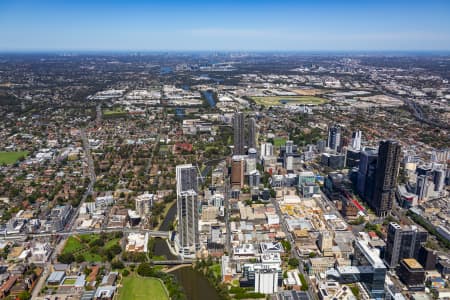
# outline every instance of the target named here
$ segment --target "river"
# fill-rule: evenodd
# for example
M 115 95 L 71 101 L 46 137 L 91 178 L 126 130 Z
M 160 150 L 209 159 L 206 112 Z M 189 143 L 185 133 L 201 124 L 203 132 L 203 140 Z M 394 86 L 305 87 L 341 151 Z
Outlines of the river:
M 176 270 L 172 272 L 181 284 L 183 288 L 188 300 L 220 300 L 219 296 L 213 286 L 212 287 L 207 278 L 190 267 L 185 267 Z
M 218 300 L 220 299 L 215 289 L 209 282 L 207 278 L 190 267 L 184 267 L 172 272 L 182 286 L 188 300 Z M 170 260 L 175 260 L 179 258 L 172 254 L 168 247 L 167 242 L 160 238 L 155 238 L 154 253 L 156 255 L 164 255 Z M 159 229 L 165 231 L 169 230 L 175 218 L 177 210 L 175 203 L 169 210 Z
M 216 102 L 214 98 L 214 93 L 210 90 L 206 90 L 208 91 L 202 91 L 203 95 L 207 101 L 208 103 L 211 107 L 215 107 L 216 106 Z

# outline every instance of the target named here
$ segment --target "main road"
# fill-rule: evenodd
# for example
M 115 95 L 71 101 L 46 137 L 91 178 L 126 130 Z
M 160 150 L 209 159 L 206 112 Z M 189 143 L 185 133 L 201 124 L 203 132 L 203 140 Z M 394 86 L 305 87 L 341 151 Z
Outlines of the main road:
M 152 237 L 169 238 L 171 233 L 170 231 L 165 231 L 149 230 L 134 228 L 121 228 L 113 228 L 91 229 L 79 229 L 62 231 L 58 232 L 36 233 L 27 233 L 8 235 L 0 236 L 0 240 L 25 240 L 28 238 L 56 237 L 60 237 L 64 238 L 68 236 L 80 234 L 95 234 L 116 232 L 131 233 L 136 233 L 147 234 Z
M 89 183 L 87 188 L 81 199 L 79 204 L 75 211 L 71 216 L 65 228 L 65 229 L 70 232 L 79 214 L 80 207 L 84 204 L 88 196 L 92 194 L 96 180 L 96 177 L 94 163 L 91 153 L 90 145 L 89 141 L 87 137 L 85 128 L 80 129 L 80 134 L 82 141 L 85 154 L 85 157 L 88 168 L 89 178 Z
M 86 200 L 88 196 L 92 193 L 96 179 L 94 164 L 91 154 L 89 141 L 87 137 L 85 127 L 80 130 L 80 137 L 81 137 L 85 154 L 85 158 L 88 166 L 89 178 L 90 180 L 85 192 L 82 197 L 80 202 L 77 208 L 74 213 L 72 213 L 64 231 L 70 235 L 74 234 L 72 228 L 78 216 L 80 207 Z M 39 280 L 33 289 L 31 298 L 33 299 L 37 298 L 39 294 L 45 283 L 48 274 L 50 273 L 52 265 L 56 260 L 57 255 L 61 252 L 63 248 L 65 243 L 66 235 L 64 237 L 60 236 L 57 244 L 51 256 L 50 260 L 50 264 L 46 264 L 44 268 L 43 272 L 39 279 Z M 7 239 L 7 236 L 3 237 Z
M 291 250 L 291 256 L 299 260 L 300 263 L 298 269 L 303 276 L 306 280 L 308 284 L 308 290 L 309 296 L 313 299 L 318 300 L 317 294 L 313 285 L 308 275 L 304 269 L 303 264 L 303 258 L 301 257 L 296 249 L 296 245 L 295 240 L 293 236 L 289 231 L 283 215 L 279 206 L 279 204 L 276 198 L 271 198 L 271 201 L 274 206 L 279 217 L 281 223 L 281 227 L 287 238 L 292 247 Z

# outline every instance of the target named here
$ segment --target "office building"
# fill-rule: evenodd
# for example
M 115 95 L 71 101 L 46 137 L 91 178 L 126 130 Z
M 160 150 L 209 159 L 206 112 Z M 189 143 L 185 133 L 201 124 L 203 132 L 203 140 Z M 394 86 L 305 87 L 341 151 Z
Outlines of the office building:
M 422 175 L 431 176 L 432 172 L 432 170 L 431 166 L 427 165 L 421 165 L 423 166 L 419 166 L 416 168 L 416 172 L 418 176 Z
M 400 260 L 404 258 L 418 258 L 420 249 L 422 244 L 426 242 L 428 235 L 426 231 L 420 229 L 416 226 L 401 226 L 397 223 L 391 222 L 388 227 L 387 237 L 386 244 L 385 260 L 387 265 L 391 268 L 396 268 L 398 265 Z
M 137 213 L 140 217 L 144 217 L 147 215 L 151 212 L 151 208 L 153 204 L 154 199 L 154 195 L 152 194 L 146 193 L 136 197 L 135 202 L 135 209 Z
M 336 152 L 340 151 L 341 143 L 341 128 L 339 125 L 335 125 L 331 127 L 330 127 L 328 131 L 327 147 Z
M 310 198 L 314 196 L 315 195 L 319 195 L 320 193 L 320 188 L 318 185 L 314 184 L 304 184 L 300 187 L 299 191 L 302 197 L 306 198 Z
M 198 228 L 199 212 L 199 206 L 197 196 L 198 185 L 197 180 L 197 168 L 189 164 L 184 165 L 178 165 L 176 168 L 177 192 L 177 204 L 178 226 L 178 239 L 179 253 L 184 256 L 193 256 L 199 248 L 199 232 Z
M 45 224 L 44 225 L 45 230 L 48 231 L 52 231 L 54 232 L 63 230 L 69 221 L 73 211 L 73 209 L 71 205 L 68 204 L 66 205 L 54 207 L 51 211 L 49 216 Z
M 214 206 L 219 208 L 224 205 L 224 195 L 222 194 L 213 194 L 209 202 L 210 205 Z
M 346 159 L 345 164 L 346 168 L 352 168 L 357 167 L 359 166 L 361 153 L 360 150 L 347 149 L 346 152 Z
M 193 190 L 197 192 L 198 191 L 197 168 L 191 164 L 183 164 L 185 165 L 180 165 L 176 166 L 176 173 L 177 195 L 181 193 L 182 191 Z
M 242 270 L 242 277 L 240 280 L 240 287 L 254 287 L 255 292 L 267 294 L 272 294 L 278 292 L 278 286 L 281 286 L 283 278 L 282 274 L 282 270 L 279 264 L 281 260 L 279 259 L 277 263 L 272 264 L 262 263 L 248 263 L 243 265 Z
M 384 299 L 385 295 L 385 281 L 387 269 L 380 257 L 380 253 L 378 249 L 370 247 L 367 241 L 363 240 L 356 240 L 354 243 L 354 253 L 351 266 L 340 266 L 326 271 L 326 275 L 327 279 L 335 280 L 342 284 L 347 284 L 360 282 L 371 298 Z
M 408 286 L 408 290 L 413 291 L 423 291 L 425 288 L 424 284 L 425 280 L 425 271 L 421 264 L 416 261 L 415 259 L 411 258 L 407 258 L 400 261 L 400 266 L 397 273 L 402 282 Z
M 294 152 L 294 145 L 293 141 L 289 140 L 287 142 L 286 140 L 285 147 L 285 153 L 288 154 L 293 154 Z
M 233 122 L 234 138 L 234 154 L 237 155 L 241 155 L 245 154 L 245 128 L 244 115 L 242 112 L 238 112 L 234 114 Z
M 357 190 L 360 196 L 368 203 L 370 202 L 373 196 L 376 170 L 378 156 L 378 152 L 374 149 L 366 149 L 361 152 L 358 171 L 357 178 Z
M 432 249 L 427 248 L 423 245 L 422 245 L 419 251 L 418 256 L 418 262 L 422 265 L 425 270 L 433 270 L 436 268 L 437 258 L 437 251 Z
M 268 294 L 272 294 L 277 292 L 278 290 L 278 272 L 276 268 L 257 268 L 259 269 L 255 269 L 255 280 L 254 291 L 257 293 Z
M 321 158 L 321 163 L 322 165 L 330 168 L 335 170 L 339 169 L 343 169 L 345 165 L 345 155 L 341 154 L 322 153 Z
M 433 162 L 446 163 L 450 158 L 450 149 L 444 149 L 440 150 L 433 150 L 431 157 L 431 161 Z
M 432 176 L 433 174 L 434 191 L 436 192 L 440 192 L 444 190 L 445 184 L 445 176 L 446 178 L 445 170 L 441 169 L 435 169 L 434 168 Z
M 403 208 L 408 208 L 413 207 L 418 205 L 418 196 L 412 193 L 408 192 L 405 185 L 399 185 L 397 188 L 396 196 L 399 203 Z
M 260 159 L 265 159 L 263 158 L 273 156 L 274 152 L 273 151 L 273 145 L 270 143 L 262 143 L 261 146 Z
M 257 152 L 256 148 L 249 148 L 248 151 L 248 158 L 250 159 L 254 159 L 256 162 L 257 156 Z
M 375 180 L 375 185 L 373 199 L 369 203 L 371 207 L 375 210 L 377 216 L 382 217 L 386 216 L 391 211 L 395 198 L 396 188 L 401 156 L 401 147 L 399 143 L 395 141 L 387 140 L 385 141 L 381 141 L 379 146 Z
M 327 141 L 323 140 L 319 140 L 318 142 L 317 140 L 316 146 L 319 153 L 323 153 L 324 152 L 326 147 L 327 147 Z
M 248 157 L 245 158 L 244 167 L 245 165 L 245 175 L 248 175 L 253 172 L 257 170 L 257 163 L 256 158 L 252 158 L 248 156 Z
M 375 248 L 371 248 L 366 241 L 358 240 L 354 243 L 355 249 L 354 247 L 355 253 L 352 263 L 352 265 L 358 267 L 360 276 L 359 280 L 365 288 L 366 288 L 370 295 L 376 298 L 384 298 L 384 287 L 385 279 L 387 271 L 386 267 L 380 257 L 379 250 Z
M 332 254 L 333 241 L 333 237 L 331 233 L 328 231 L 323 231 L 319 233 L 318 244 L 320 250 L 324 256 L 331 256 Z
M 237 186 L 241 188 L 244 186 L 244 172 L 245 160 L 245 156 L 238 155 L 234 155 L 232 158 L 231 173 L 231 182 L 232 186 Z
M 418 197 L 418 201 L 420 202 L 425 201 L 432 197 L 434 193 L 435 188 L 434 183 L 430 177 L 426 175 L 419 175 L 418 177 L 417 175 L 416 186 L 416 194 Z
M 258 187 L 260 183 L 260 172 L 258 170 L 254 170 L 256 171 L 251 172 L 248 177 L 249 185 L 251 187 Z
M 362 132 L 359 130 L 358 130 L 354 132 L 353 131 L 351 143 L 351 147 L 353 150 L 357 150 L 357 151 L 361 150 Z
M 178 226 L 179 253 L 183 256 L 194 256 L 196 252 L 200 248 L 199 241 L 199 230 L 198 226 L 199 216 L 199 207 L 198 203 L 197 194 L 194 190 L 190 190 L 186 191 L 182 191 L 177 197 Z

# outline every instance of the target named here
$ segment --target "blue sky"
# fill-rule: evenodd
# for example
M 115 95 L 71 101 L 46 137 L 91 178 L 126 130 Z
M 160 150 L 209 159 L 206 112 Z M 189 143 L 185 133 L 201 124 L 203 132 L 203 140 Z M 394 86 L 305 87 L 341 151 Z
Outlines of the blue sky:
M 340 0 L 254 1 L 250 0 L 208 1 L 163 1 L 71 0 L 0 0 L 0 51 L 26 50 L 121 50 L 125 51 L 162 50 L 259 50 L 300 51 L 317 50 L 328 51 L 343 50 L 347 51 L 386 50 L 450 50 L 450 0 L 409 1 L 397 0 Z

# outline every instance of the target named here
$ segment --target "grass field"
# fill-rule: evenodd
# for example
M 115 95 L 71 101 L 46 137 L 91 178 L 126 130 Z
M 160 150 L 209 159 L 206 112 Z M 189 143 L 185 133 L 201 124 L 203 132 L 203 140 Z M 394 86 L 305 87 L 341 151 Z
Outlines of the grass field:
M 327 102 L 327 100 L 323 98 L 312 96 L 269 96 L 265 97 L 252 97 L 256 104 L 266 106 L 266 107 L 282 105 L 286 104 L 290 104 L 295 105 L 295 104 L 306 105 L 319 105 Z
M 82 234 L 80 235 L 70 236 L 67 241 L 63 250 L 62 253 L 65 254 L 71 253 L 75 255 L 79 254 L 83 255 L 84 261 L 89 262 L 101 262 L 105 261 L 106 257 L 99 254 L 88 244 L 93 241 L 100 238 L 100 236 L 95 234 Z M 115 245 L 119 245 L 120 238 L 111 238 L 106 240 L 104 246 L 100 247 L 105 251 L 110 249 Z
M 147 299 L 158 300 L 167 300 L 169 299 L 160 281 L 154 278 L 139 277 L 135 275 L 130 275 L 129 277 L 125 277 L 122 282 L 122 287 L 119 291 L 119 300 L 143 300 Z
M 87 262 L 103 262 L 105 259 L 101 256 L 95 253 L 89 252 L 85 252 L 87 253 L 83 253 L 84 260 Z
M 76 280 L 76 278 L 66 278 L 63 283 L 65 285 L 71 285 L 75 284 Z
M 120 239 L 119 238 L 115 238 L 110 240 L 105 244 L 104 248 L 105 246 L 105 249 L 109 249 L 113 246 L 119 244 Z
M 167 145 L 160 145 L 159 152 L 159 153 L 163 153 L 168 152 L 169 146 Z
M 80 250 L 84 248 L 83 244 L 76 238 L 74 236 L 70 236 L 67 241 L 63 250 L 63 253 L 73 253 Z
M 286 139 L 284 138 L 274 138 L 274 146 L 277 147 L 284 146 L 286 143 Z
M 108 117 L 112 117 L 123 116 L 127 115 L 127 112 L 120 108 L 116 108 L 112 109 L 107 109 L 103 110 L 103 116 Z
M 20 158 L 25 157 L 28 155 L 28 151 L 17 151 L 13 152 L 0 152 L 0 165 L 3 164 L 12 164 L 19 160 Z

